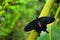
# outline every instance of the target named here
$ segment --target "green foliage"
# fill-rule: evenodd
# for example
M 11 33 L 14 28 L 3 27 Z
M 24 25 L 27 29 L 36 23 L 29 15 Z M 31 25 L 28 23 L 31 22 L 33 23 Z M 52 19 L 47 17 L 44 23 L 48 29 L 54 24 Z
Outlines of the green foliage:
M 13 28 L 15 28 L 16 25 L 15 25 L 18 20 L 20 20 L 22 25 L 21 24 L 22 28 L 25 24 L 26 26 L 26 23 L 28 23 L 32 20 L 34 19 L 34 14 L 36 14 L 36 12 L 35 11 L 40 8 L 37 8 L 40 6 L 39 2 L 36 0 L 14 0 L 16 1 L 15 2 L 13 5 L 11 4 L 12 3 L 14 2 L 14 1 L 11 0 L 5 0 L 1 3 L 0 10 L 3 11 L 2 15 L 0 17 L 1 21 L 0 19 L 1 23 L 0 24 L 1 24 L 0 29 L 1 30 L 0 33 L 0 37 L 8 36 L 13 30 Z M 10 3 L 8 2 L 11 2 L 11 3 Z M 17 26 L 16 28 L 18 28 Z M 19 4 L 18 5 L 18 3 L 19 3 Z M 15 31 L 16 30 L 14 30 L 14 31 Z M 14 34 L 15 34 L 15 33 L 14 32 Z
M 38 10 L 40 12 L 44 4 L 44 2 L 41 3 L 37 0 L 0 0 L 0 40 L 2 37 L 6 39 L 4 40 L 8 40 L 6 38 L 7 35 L 9 39 L 9 33 L 10 35 L 12 31 L 13 32 L 12 35 L 13 33 L 12 37 L 17 39 L 14 40 L 20 40 L 18 39 L 23 40 L 27 40 L 25 39 L 29 36 L 27 36 L 28 34 L 24 32 L 24 27 L 30 22 L 36 18 L 36 14 L 37 14 L 36 10 Z M 44 34 L 43 37 L 41 33 L 41 37 L 40 37 L 36 40 L 49 40 L 48 35 L 43 33 Z M 58 40 L 56 39 L 54 39 L 54 32 L 55 33 L 59 35 L 59 32 L 60 34 L 59 30 L 58 32 L 51 31 L 53 32 L 52 39 L 53 37 L 53 40 Z M 57 5 L 55 5 L 52 10 L 52 11 L 55 15 L 57 7 L 54 7 Z M 58 30 L 56 29 L 52 28 L 54 29 L 51 30 Z M 17 24 L 20 23 L 20 26 Z M 60 36 L 58 36 L 59 38 Z M 9 4 L 9 2 L 10 2 L 10 3 Z M 2 14 L 1 15 L 1 13 L 2 13 Z M 55 27 L 55 26 L 54 25 L 54 27 Z M 56 37 L 57 38 L 57 35 Z

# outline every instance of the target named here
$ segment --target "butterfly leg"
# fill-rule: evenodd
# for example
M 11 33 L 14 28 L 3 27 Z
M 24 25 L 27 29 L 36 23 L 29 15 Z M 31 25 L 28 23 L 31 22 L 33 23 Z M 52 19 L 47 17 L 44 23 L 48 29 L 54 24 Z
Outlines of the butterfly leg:
M 40 35 L 41 31 L 39 32 L 38 33 L 38 37 L 40 37 Z
M 43 30 L 44 32 L 49 33 L 47 30 Z
M 48 33 L 49 33 L 47 30 L 45 31 Z

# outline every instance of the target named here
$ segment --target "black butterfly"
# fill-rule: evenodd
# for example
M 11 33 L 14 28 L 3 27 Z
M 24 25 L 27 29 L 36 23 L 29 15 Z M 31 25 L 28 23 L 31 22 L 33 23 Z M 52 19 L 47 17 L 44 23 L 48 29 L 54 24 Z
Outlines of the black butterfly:
M 53 17 L 39 17 L 41 18 L 37 18 L 28 24 L 24 29 L 24 31 L 29 32 L 27 31 L 36 30 L 34 31 L 38 32 L 38 36 L 40 36 L 41 31 L 46 31 L 44 32 L 50 33 L 46 30 L 47 28 L 47 24 L 51 23 L 56 19 Z

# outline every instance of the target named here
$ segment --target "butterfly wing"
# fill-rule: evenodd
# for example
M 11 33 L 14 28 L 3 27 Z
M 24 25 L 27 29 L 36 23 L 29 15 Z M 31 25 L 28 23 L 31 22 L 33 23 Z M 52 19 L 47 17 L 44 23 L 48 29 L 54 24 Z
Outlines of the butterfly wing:
M 24 31 L 28 32 L 29 31 L 33 30 L 35 27 L 35 20 L 34 20 L 31 22 L 26 26 L 25 25 Z
M 32 21 L 33 22 L 30 22 L 26 27 L 25 25 L 24 31 L 26 31 L 27 32 L 32 30 L 36 28 L 37 27 L 37 23 L 36 25 L 37 21 L 41 21 L 39 22 L 43 25 L 46 25 L 53 22 L 55 19 L 52 17 L 41 17 L 37 19 Z
M 51 23 L 56 19 L 52 17 L 42 17 L 37 20 L 39 20 L 41 24 L 47 24 Z

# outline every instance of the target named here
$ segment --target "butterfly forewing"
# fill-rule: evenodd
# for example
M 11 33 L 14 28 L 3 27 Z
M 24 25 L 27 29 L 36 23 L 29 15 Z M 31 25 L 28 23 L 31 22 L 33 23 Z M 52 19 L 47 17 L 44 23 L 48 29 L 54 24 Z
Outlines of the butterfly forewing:
M 37 20 L 39 20 L 41 24 L 47 24 L 52 23 L 55 19 L 52 17 L 42 17 Z

